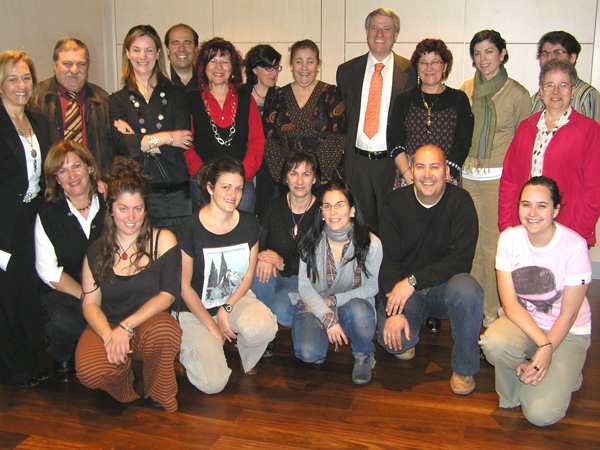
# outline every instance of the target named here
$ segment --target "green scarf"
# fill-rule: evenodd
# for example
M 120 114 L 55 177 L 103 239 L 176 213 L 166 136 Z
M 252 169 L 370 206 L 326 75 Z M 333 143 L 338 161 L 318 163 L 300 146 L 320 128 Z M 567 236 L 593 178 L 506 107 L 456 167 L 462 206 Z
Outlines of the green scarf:
M 474 89 L 472 99 L 472 112 L 474 116 L 474 128 L 472 138 L 472 143 L 468 158 L 463 165 L 466 172 L 471 173 L 489 166 L 489 162 L 493 145 L 497 122 L 496 110 L 492 98 L 504 85 L 508 78 L 507 72 L 502 64 L 498 74 L 488 81 L 484 81 L 480 72 L 477 70 L 474 78 Z

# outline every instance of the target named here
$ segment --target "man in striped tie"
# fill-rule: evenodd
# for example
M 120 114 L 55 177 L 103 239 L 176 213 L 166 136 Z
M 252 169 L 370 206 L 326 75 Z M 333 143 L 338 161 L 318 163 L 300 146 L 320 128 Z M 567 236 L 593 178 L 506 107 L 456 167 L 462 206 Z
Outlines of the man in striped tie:
M 110 129 L 108 115 L 108 93 L 100 87 L 88 82 L 88 74 L 90 61 L 88 48 L 84 43 L 77 39 L 69 37 L 58 41 L 54 49 L 53 58 L 54 71 L 55 75 L 39 84 L 39 97 L 40 101 L 39 110 L 47 118 L 51 137 L 52 144 L 63 139 L 70 139 L 80 143 L 89 149 L 95 158 L 102 173 L 108 172 L 112 163 L 113 155 L 113 150 L 110 138 Z

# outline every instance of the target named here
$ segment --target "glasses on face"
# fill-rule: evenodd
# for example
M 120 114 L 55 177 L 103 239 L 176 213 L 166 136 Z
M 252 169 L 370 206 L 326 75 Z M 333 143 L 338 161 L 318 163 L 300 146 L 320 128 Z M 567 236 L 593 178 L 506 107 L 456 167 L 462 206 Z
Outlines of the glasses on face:
M 438 60 L 434 60 L 430 62 L 428 62 L 423 60 L 418 62 L 419 69 L 420 68 L 424 69 L 430 66 L 435 69 L 439 69 L 443 63 L 443 61 Z
M 557 49 L 550 52 L 546 51 L 542 51 L 539 56 L 539 58 L 543 58 L 545 59 L 552 55 L 552 56 L 556 57 L 560 57 L 564 54 L 568 54 L 569 53 L 565 50 Z
M 544 91 L 549 92 L 553 92 L 557 87 L 561 93 L 569 93 L 571 89 L 572 85 L 563 82 L 558 85 L 554 85 L 556 84 L 549 82 L 551 83 L 547 83 L 542 87 Z
M 336 211 L 339 210 L 343 209 L 347 207 L 347 203 L 342 201 L 340 201 L 333 205 L 326 203 L 320 206 L 321 211 L 325 211 L 329 212 L 335 209 Z
M 278 66 L 262 67 L 262 68 L 269 73 L 274 72 L 272 71 L 281 72 L 282 68 L 282 66 L 281 65 L 277 65 Z

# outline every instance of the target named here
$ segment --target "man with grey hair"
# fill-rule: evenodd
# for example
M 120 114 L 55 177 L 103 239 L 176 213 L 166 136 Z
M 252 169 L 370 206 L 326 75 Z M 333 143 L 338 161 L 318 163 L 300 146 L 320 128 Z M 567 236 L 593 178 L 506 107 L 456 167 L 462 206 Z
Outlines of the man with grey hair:
M 90 57 L 88 47 L 81 41 L 70 36 L 59 40 L 55 46 L 53 56 L 54 76 L 47 79 L 39 84 L 39 104 L 38 109 L 47 119 L 52 144 L 62 139 L 73 139 L 88 148 L 94 157 L 103 175 L 108 172 L 112 163 L 113 155 L 113 149 L 110 137 L 110 129 L 108 113 L 108 93 L 100 87 L 88 82 L 88 74 Z
M 339 65 L 337 72 L 337 85 L 341 89 L 346 106 L 347 128 L 345 151 L 345 181 L 349 184 L 356 196 L 368 224 L 373 230 L 377 232 L 379 214 L 385 194 L 391 191 L 393 187 L 396 169 L 387 147 L 387 124 L 394 98 L 399 91 L 415 87 L 417 80 L 416 73 L 407 59 L 393 53 L 392 49 L 400 31 L 400 19 L 394 11 L 388 8 L 380 8 L 371 12 L 367 17 L 365 22 L 366 38 L 370 52 Z

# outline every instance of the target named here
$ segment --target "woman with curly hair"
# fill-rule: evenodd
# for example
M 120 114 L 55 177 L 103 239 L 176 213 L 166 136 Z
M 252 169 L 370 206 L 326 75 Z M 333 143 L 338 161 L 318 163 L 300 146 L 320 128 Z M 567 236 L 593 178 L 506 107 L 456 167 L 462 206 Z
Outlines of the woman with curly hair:
M 119 157 L 114 161 L 107 188 L 107 213 L 102 236 L 88 249 L 83 265 L 82 284 L 82 309 L 88 324 L 79 341 L 76 351 L 77 376 L 84 386 L 94 389 L 102 389 L 121 402 L 130 402 L 139 398 L 133 387 L 132 359 L 143 361 L 144 395 L 153 405 L 171 412 L 177 409 L 174 361 L 181 342 L 181 329 L 167 311 L 180 292 L 181 278 L 181 253 L 175 237 L 170 231 L 150 227 L 148 209 L 150 186 L 141 166 L 131 160 Z
M 254 213 L 255 191 L 253 180 L 262 162 L 264 147 L 264 137 L 261 116 L 251 92 L 241 90 L 242 82 L 242 57 L 230 41 L 217 37 L 203 43 L 199 51 L 197 66 L 198 91 L 189 93 L 187 99 L 193 119 L 194 141 L 194 148 L 185 153 L 190 176 L 195 177 L 202 165 L 224 156 L 229 156 L 243 163 L 246 175 L 242 200 L 238 209 Z M 194 177 L 191 184 L 192 200 L 197 203 L 201 194 Z

